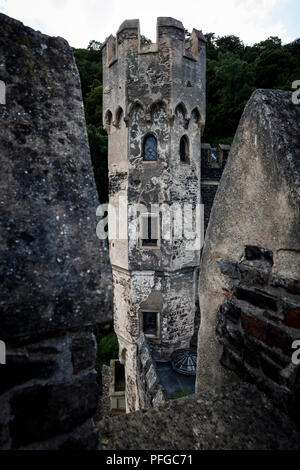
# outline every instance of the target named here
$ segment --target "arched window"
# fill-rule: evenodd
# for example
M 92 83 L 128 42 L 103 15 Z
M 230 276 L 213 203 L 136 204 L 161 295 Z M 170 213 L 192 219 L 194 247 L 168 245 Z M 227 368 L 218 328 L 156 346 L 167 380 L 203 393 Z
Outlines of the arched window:
M 191 114 L 192 120 L 193 121 L 197 124 L 198 124 L 201 118 L 199 110 L 196 108 L 194 108 Z
M 180 156 L 180 161 L 183 163 L 188 163 L 190 162 L 189 157 L 189 142 L 187 136 L 185 136 L 185 135 L 181 137 L 180 142 L 179 150 Z
M 118 107 L 117 112 L 116 110 L 116 115 L 115 124 L 117 128 L 118 126 L 118 129 L 121 125 L 121 121 L 123 117 L 123 111 L 121 107 Z
M 179 117 L 181 114 L 184 120 L 185 118 L 186 120 L 187 112 L 185 105 L 182 103 L 180 103 L 176 106 L 175 111 L 175 116 Z
M 150 134 L 145 137 L 143 145 L 143 160 L 146 161 L 156 161 L 157 159 L 157 142 L 156 137 L 152 134 Z
M 107 110 L 107 111 L 105 115 L 105 124 L 108 126 L 110 126 L 112 122 L 112 114 L 110 110 Z

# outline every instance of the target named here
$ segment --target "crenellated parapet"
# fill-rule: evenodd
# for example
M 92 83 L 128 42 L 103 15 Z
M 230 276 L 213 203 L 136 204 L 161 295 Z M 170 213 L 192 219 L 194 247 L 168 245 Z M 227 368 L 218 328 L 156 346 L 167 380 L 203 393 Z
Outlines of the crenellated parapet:
M 140 31 L 140 24 L 138 19 L 132 20 L 125 20 L 118 29 L 116 36 L 110 35 L 105 41 L 102 47 L 106 59 L 104 63 L 106 67 L 111 67 L 119 58 L 124 50 L 138 52 L 139 54 L 158 53 L 160 49 L 164 50 L 166 42 L 171 48 L 175 46 L 180 48 L 183 56 L 197 62 L 204 46 L 207 42 L 205 37 L 201 31 L 194 29 L 188 39 L 185 35 L 185 30 L 181 22 L 170 17 L 159 17 L 157 20 L 157 38 L 156 43 L 143 43 Z
M 194 29 L 189 37 L 186 37 L 185 30 L 181 22 L 175 19 L 167 17 L 158 17 L 157 22 L 157 38 L 156 43 L 145 43 L 140 33 L 139 20 L 125 20 L 118 30 L 116 36 L 109 36 L 102 47 L 103 59 L 103 115 L 104 125 L 108 133 L 115 127 L 119 126 L 117 115 L 119 108 L 123 111 L 123 118 L 128 126 L 130 119 L 130 112 L 136 104 L 140 105 L 144 112 L 146 121 L 150 122 L 154 103 L 164 103 L 170 124 L 174 119 L 177 106 L 182 104 L 185 113 L 186 127 L 191 119 L 193 113 L 199 115 L 199 125 L 203 130 L 205 122 L 205 78 L 206 40 L 201 31 Z

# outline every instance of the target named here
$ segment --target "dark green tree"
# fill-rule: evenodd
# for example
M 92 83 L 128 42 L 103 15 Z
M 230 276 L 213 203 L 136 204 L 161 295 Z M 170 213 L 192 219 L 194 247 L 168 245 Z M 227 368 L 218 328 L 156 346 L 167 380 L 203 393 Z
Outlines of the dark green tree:
M 244 107 L 255 87 L 254 84 L 255 80 L 254 69 L 252 65 L 240 59 L 238 55 L 227 52 L 228 53 L 219 53 L 217 61 L 207 60 L 207 112 L 205 132 L 203 139 L 214 144 L 221 143 L 230 143 L 234 135 L 239 120 Z
M 108 201 L 108 175 L 107 152 L 107 135 L 102 124 L 102 62 L 101 43 L 93 40 L 89 44 L 88 49 L 78 49 L 74 50 L 74 54 L 78 69 L 80 74 L 85 113 L 89 143 L 94 174 L 100 202 L 103 203 Z
M 282 48 L 265 48 L 259 55 L 255 61 L 255 72 L 256 78 L 255 83 L 258 88 L 273 88 L 290 89 L 292 81 L 297 78 L 295 73 L 295 59 L 289 51 L 286 51 Z
M 217 45 L 218 52 L 224 53 L 229 52 L 233 54 L 237 55 L 242 58 L 244 51 L 244 44 L 237 36 L 231 35 L 228 36 L 218 37 L 215 41 L 216 47 Z

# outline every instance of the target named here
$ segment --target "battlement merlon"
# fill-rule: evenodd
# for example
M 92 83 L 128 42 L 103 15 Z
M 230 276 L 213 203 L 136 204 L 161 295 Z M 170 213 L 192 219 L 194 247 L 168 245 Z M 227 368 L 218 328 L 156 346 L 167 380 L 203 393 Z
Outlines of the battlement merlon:
M 205 37 L 201 31 L 194 29 L 189 39 L 185 37 L 185 30 L 181 21 L 168 17 L 157 17 L 157 38 L 156 43 L 146 44 L 142 43 L 140 31 L 140 24 L 138 19 L 126 20 L 122 23 L 117 32 L 115 38 L 112 34 L 106 39 L 102 46 L 103 56 L 103 62 L 104 66 L 109 67 L 117 60 L 119 59 L 123 48 L 119 46 L 126 45 L 126 50 L 136 51 L 141 54 L 146 53 L 153 53 L 158 52 L 160 45 L 165 46 L 167 41 L 170 47 L 174 46 L 178 40 L 182 43 L 182 55 L 196 61 L 202 48 L 207 42 Z
M 149 44 L 143 41 L 140 32 L 139 20 L 125 20 L 118 30 L 116 36 L 109 36 L 102 47 L 103 61 L 103 122 L 106 126 L 106 115 L 109 110 L 112 114 L 114 123 L 117 108 L 122 108 L 126 122 L 128 121 L 130 106 L 137 101 L 144 106 L 146 114 L 150 114 L 150 107 L 154 101 L 164 101 L 167 105 L 169 117 L 173 117 L 178 102 L 183 101 L 187 110 L 187 120 L 196 105 L 201 116 L 201 126 L 204 127 L 205 119 L 205 93 L 206 39 L 201 31 L 194 28 L 190 36 L 186 38 L 184 26 L 180 21 L 169 17 L 158 17 L 157 22 L 157 42 Z

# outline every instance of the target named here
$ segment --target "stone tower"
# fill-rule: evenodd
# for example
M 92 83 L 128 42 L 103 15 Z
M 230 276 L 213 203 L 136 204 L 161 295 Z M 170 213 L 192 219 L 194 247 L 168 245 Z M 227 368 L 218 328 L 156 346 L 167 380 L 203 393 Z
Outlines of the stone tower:
M 144 332 L 149 341 L 154 359 L 169 359 L 172 352 L 177 349 L 188 347 L 193 334 L 200 248 L 193 241 L 193 235 L 186 236 L 187 228 L 184 224 L 183 237 L 179 234 L 182 221 L 190 210 L 194 210 L 200 203 L 200 170 L 201 136 L 205 121 L 205 81 L 206 41 L 201 32 L 195 29 L 187 39 L 181 22 L 171 18 L 160 17 L 157 21 L 157 42 L 150 44 L 140 37 L 139 20 L 127 20 L 119 28 L 116 37 L 110 36 L 103 46 L 103 119 L 108 135 L 108 152 L 110 191 L 109 225 L 110 253 L 114 283 L 114 324 L 120 347 L 120 359 L 125 365 L 127 412 L 140 408 L 136 374 L 137 342 L 140 334 Z

